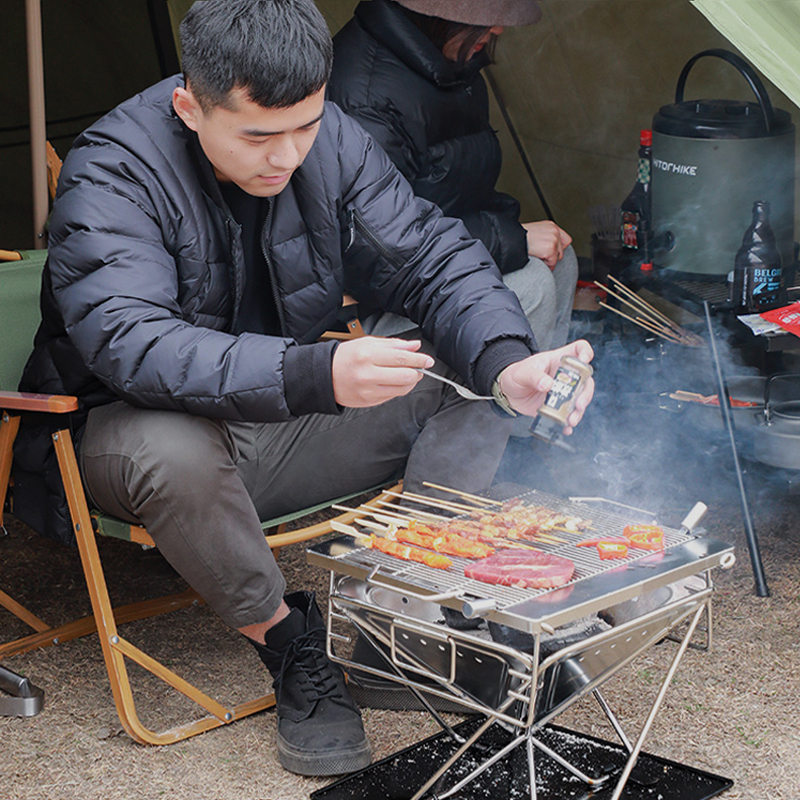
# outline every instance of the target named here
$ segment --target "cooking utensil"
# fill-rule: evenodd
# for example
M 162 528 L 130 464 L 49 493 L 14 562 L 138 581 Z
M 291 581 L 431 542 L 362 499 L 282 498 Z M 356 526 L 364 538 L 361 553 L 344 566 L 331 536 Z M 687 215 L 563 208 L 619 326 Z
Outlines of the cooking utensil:
M 457 393 L 462 397 L 469 400 L 489 400 L 493 401 L 495 397 L 489 396 L 481 396 L 459 383 L 426 369 L 420 368 L 415 369 L 424 375 L 449 385 L 454 388 Z

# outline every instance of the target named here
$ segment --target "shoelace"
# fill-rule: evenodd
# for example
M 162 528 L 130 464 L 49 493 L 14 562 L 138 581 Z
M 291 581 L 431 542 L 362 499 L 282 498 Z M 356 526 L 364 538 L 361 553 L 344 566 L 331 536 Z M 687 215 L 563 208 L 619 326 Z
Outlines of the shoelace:
M 292 640 L 284 654 L 280 671 L 280 677 L 276 701 L 281 701 L 284 673 L 293 665 L 297 666 L 306 680 L 301 681 L 300 687 L 308 700 L 312 702 L 340 695 L 338 683 L 333 669 L 317 637 L 324 628 L 315 628 Z

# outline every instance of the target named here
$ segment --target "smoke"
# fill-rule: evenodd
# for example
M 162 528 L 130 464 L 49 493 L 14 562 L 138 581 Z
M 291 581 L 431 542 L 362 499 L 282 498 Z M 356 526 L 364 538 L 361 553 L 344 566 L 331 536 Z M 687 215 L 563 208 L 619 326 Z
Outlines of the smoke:
M 740 497 L 729 436 L 718 407 L 673 401 L 668 395 L 678 389 L 708 395 L 717 393 L 717 380 L 710 347 L 689 348 L 649 337 L 629 324 L 605 321 L 601 330 L 576 331 L 595 347 L 595 398 L 573 436 L 566 440 L 573 453 L 534 439 L 512 439 L 497 479 L 520 484 L 562 496 L 599 496 L 649 511 L 669 524 L 677 524 L 698 499 L 711 506 L 739 506 Z M 786 471 L 769 469 L 752 461 L 752 435 L 757 431 L 758 411 L 735 411 L 737 451 L 746 477 L 757 473 L 757 482 L 746 481 L 751 504 L 758 501 L 758 495 L 786 486 Z M 760 391 L 758 368 L 746 364 L 739 348 L 731 346 L 718 318 L 714 318 L 715 340 L 723 377 L 733 387 L 742 376 L 750 376 Z M 696 326 L 695 330 L 707 340 L 707 329 Z

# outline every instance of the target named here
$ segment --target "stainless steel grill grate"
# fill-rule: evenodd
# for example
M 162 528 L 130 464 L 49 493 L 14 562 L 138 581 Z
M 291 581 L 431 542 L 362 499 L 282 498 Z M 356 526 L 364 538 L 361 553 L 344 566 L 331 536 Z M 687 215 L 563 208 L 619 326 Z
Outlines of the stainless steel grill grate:
M 650 551 L 630 549 L 626 558 L 601 561 L 595 547 L 575 547 L 576 543 L 589 538 L 620 537 L 626 524 L 642 521 L 642 512 L 631 511 L 629 516 L 613 513 L 588 503 L 569 501 L 534 489 L 518 498 L 527 505 L 547 507 L 555 511 L 591 520 L 591 529 L 576 532 L 554 531 L 555 535 L 568 541 L 561 543 L 531 542 L 536 548 L 568 558 L 576 565 L 574 577 L 566 586 L 570 586 L 582 580 L 653 555 Z M 356 544 L 352 548 L 340 553 L 336 558 L 361 565 L 366 569 L 379 568 L 380 573 L 418 588 L 440 593 L 456 590 L 465 597 L 495 599 L 501 607 L 513 605 L 522 601 L 562 589 L 522 589 L 492 585 L 464 577 L 464 568 L 471 562 L 464 558 L 453 558 L 453 567 L 448 570 L 439 570 L 413 562 L 406 562 L 376 550 Z M 663 526 L 665 548 L 670 549 L 693 538 L 684 532 Z

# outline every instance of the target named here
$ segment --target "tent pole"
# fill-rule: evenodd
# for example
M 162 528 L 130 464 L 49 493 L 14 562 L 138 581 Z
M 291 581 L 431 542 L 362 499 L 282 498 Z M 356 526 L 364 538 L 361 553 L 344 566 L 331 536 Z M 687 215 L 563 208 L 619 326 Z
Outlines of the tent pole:
M 25 0 L 29 101 L 32 180 L 34 248 L 41 249 L 45 248 L 44 232 L 48 211 L 47 165 L 46 152 L 46 129 L 41 9 L 40 0 Z
M 490 70 L 486 69 L 484 73 L 490 88 L 509 132 L 533 187 L 538 197 L 547 218 L 552 221 L 553 215 L 542 189 L 536 177 L 525 149 L 510 116 L 496 81 Z

